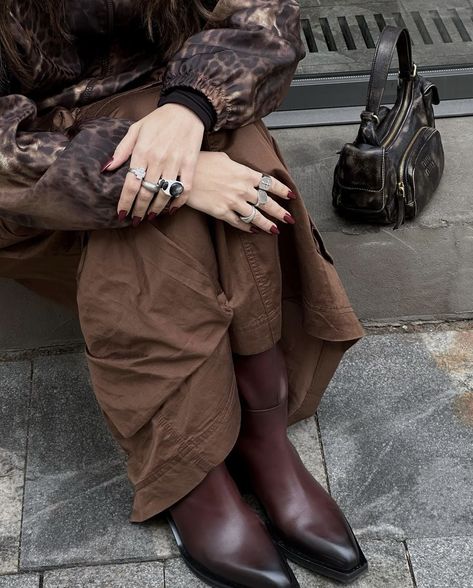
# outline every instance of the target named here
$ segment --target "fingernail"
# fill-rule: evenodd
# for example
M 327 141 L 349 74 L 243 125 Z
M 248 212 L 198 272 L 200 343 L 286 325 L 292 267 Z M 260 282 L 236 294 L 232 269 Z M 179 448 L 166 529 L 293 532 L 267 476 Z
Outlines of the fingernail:
M 151 213 L 148 213 L 147 219 L 148 221 L 152 221 L 157 215 L 157 213 L 153 212 L 149 212 Z
M 101 172 L 102 173 L 107 170 L 108 167 L 113 163 L 114 159 L 113 157 L 102 167 Z
M 275 235 L 279 235 L 280 233 L 279 229 L 274 225 L 270 228 L 270 232 Z
M 173 215 L 177 212 L 179 208 L 178 207 L 174 207 L 170 209 L 169 214 L 169 215 Z
M 132 225 L 133 227 L 137 227 L 140 223 L 142 219 L 142 218 L 138 216 L 134 216 L 132 221 Z
M 292 216 L 292 215 L 288 213 L 284 215 L 284 221 L 285 221 L 290 224 L 295 224 L 296 221 L 295 220 Z
M 125 219 L 128 213 L 128 211 L 126 210 L 121 210 L 119 213 L 118 217 L 120 222 L 123 222 Z
M 288 197 L 291 199 L 296 199 L 297 197 L 297 196 L 294 192 L 290 191 L 289 190 Z

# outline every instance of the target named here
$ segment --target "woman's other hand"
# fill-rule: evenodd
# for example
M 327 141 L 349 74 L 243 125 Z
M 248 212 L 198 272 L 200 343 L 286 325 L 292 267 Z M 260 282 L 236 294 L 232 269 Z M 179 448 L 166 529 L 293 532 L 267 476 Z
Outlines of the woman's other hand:
M 162 106 L 130 126 L 128 132 L 116 148 L 112 161 L 102 171 L 113 171 L 122 165 L 131 157 L 130 168 L 146 168 L 146 181 L 157 183 L 161 177 L 173 180 L 179 177 L 185 188 L 184 193 L 173 203 L 173 207 L 179 207 L 185 204 L 193 185 L 194 174 L 202 143 L 204 132 L 204 125 L 198 116 L 185 106 L 171 103 Z M 118 203 L 117 212 L 122 220 L 132 211 L 133 215 L 133 224 L 137 225 L 148 212 L 158 214 L 163 210 L 170 198 L 161 190 L 157 195 L 141 186 L 141 182 L 133 173 L 128 173 Z
M 278 234 L 279 230 L 274 222 L 265 216 L 266 214 L 275 219 L 285 223 L 294 224 L 294 218 L 270 196 L 267 202 L 262 208 L 256 209 L 256 215 L 251 224 L 247 224 L 240 220 L 240 216 L 249 216 L 253 210 L 253 206 L 258 200 L 258 192 L 257 188 L 262 178 L 263 174 L 234 161 L 224 152 L 204 152 L 199 154 L 193 186 L 188 196 L 187 205 L 195 209 L 208 214 L 246 232 L 254 232 L 254 226 L 268 233 Z M 294 193 L 286 186 L 273 177 L 268 193 L 286 199 L 296 198 Z

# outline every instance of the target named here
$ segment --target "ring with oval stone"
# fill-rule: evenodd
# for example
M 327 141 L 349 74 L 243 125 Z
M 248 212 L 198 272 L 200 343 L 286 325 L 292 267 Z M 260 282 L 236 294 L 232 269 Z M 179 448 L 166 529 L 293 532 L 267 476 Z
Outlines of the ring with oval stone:
M 263 174 L 258 186 L 258 189 L 266 191 L 270 191 L 272 183 L 272 177 L 267 175 Z
M 257 208 L 262 207 L 268 202 L 269 198 L 268 194 L 265 190 L 261 189 L 258 189 L 257 194 L 257 202 L 253 205 Z

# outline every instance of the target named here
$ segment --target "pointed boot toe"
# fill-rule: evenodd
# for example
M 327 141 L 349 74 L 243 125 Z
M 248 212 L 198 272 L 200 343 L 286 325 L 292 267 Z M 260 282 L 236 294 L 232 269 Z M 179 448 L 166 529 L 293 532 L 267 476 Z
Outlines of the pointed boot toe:
M 210 472 L 202 483 L 181 501 L 172 507 L 168 513 L 168 521 L 182 556 L 191 571 L 209 585 L 218 588 L 299 588 L 299 584 L 288 564 L 274 543 L 265 526 L 256 514 L 241 497 L 233 480 L 223 465 Z
M 349 583 L 355 580 L 367 570 L 367 561 L 348 523 L 346 523 L 345 532 L 339 532 L 334 536 L 326 536 L 316 529 L 305 528 L 291 529 L 290 536 L 282 534 L 276 530 L 274 536 L 283 553 L 291 560 L 306 568 L 323 575 L 344 583 Z

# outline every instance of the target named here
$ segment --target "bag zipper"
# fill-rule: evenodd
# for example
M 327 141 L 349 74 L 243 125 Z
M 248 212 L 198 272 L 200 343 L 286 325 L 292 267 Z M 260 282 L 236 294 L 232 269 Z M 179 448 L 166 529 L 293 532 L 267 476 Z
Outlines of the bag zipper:
M 398 210 L 400 206 L 404 212 L 404 207 L 408 204 L 407 202 L 405 186 L 404 181 L 405 166 L 408 158 L 413 148 L 415 143 L 422 132 L 429 127 L 424 126 L 419 129 L 411 140 L 406 149 L 400 162 L 398 180 L 397 188 Z M 398 218 L 395 228 L 399 228 L 399 226 L 403 223 L 404 219 L 404 214 L 402 214 L 402 221 Z M 432 133 L 429 137 L 435 133 L 437 129 L 432 129 Z
M 404 87 L 404 90 L 401 109 L 398 114 L 396 118 L 395 123 L 387 135 L 383 139 L 381 142 L 381 145 L 386 148 L 390 145 L 397 134 L 404 121 L 405 117 L 410 106 L 411 101 L 406 98 L 407 93 L 412 93 L 413 84 L 413 80 L 411 78 Z

